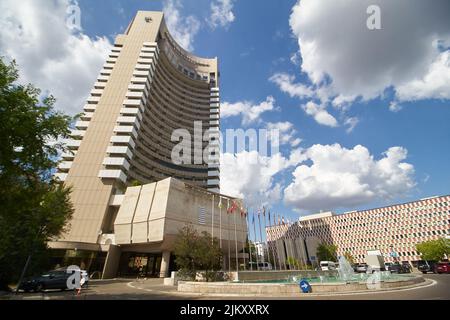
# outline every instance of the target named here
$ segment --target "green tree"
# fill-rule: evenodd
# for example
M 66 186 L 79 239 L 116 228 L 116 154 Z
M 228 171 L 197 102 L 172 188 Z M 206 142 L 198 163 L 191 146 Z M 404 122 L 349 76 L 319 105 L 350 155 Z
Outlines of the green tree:
M 287 256 L 286 263 L 287 265 L 294 270 L 298 270 L 302 268 L 301 267 L 300 263 L 296 258 L 289 256 L 288 258 Z
M 450 239 L 439 238 L 441 239 L 426 241 L 416 245 L 416 249 L 421 255 L 423 260 L 433 260 L 438 261 L 444 258 L 445 255 L 450 256 Z
M 319 261 L 331 261 L 336 262 L 337 260 L 337 245 L 325 244 L 321 243 L 317 248 L 317 256 Z
M 67 226 L 67 221 L 71 217 L 73 210 L 69 200 L 70 189 L 52 178 L 54 170 L 58 162 L 58 154 L 65 149 L 61 141 L 69 135 L 69 124 L 74 119 L 54 110 L 55 99 L 51 96 L 40 99 L 41 92 L 30 84 L 25 86 L 18 84 L 18 71 L 15 63 L 5 64 L 0 57 L 0 219 L 0 289 L 7 289 L 9 284 L 17 281 L 30 251 L 35 253 L 30 265 L 30 272 L 38 271 L 46 259 L 46 243 L 63 232 Z
M 354 258 L 349 252 L 345 252 L 343 255 L 348 262 L 352 265 L 355 263 L 355 259 Z
M 204 277 L 207 281 L 214 281 L 217 277 L 217 271 L 221 269 L 222 261 L 222 253 L 220 249 L 219 243 L 217 238 L 212 238 L 210 234 L 206 232 L 199 233 L 192 225 L 187 225 L 180 230 L 177 236 L 174 247 L 175 261 L 179 269 L 179 274 L 183 277 L 191 280 L 195 279 L 197 272 L 202 272 Z

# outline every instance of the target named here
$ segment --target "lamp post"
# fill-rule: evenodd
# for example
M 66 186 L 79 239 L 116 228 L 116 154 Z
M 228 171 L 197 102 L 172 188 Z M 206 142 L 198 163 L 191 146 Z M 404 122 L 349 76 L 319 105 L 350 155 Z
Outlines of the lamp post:
M 45 229 L 45 224 L 41 225 L 33 240 L 30 251 L 18 282 L 15 292 L 16 296 L 18 294 L 20 286 L 23 281 L 23 279 L 29 266 L 31 259 L 37 244 L 37 241 L 39 237 Z

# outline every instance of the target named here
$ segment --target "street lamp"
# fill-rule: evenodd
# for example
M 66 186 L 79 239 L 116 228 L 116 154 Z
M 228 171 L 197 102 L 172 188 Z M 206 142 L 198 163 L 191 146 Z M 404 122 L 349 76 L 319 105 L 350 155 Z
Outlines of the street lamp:
M 36 248 L 38 237 L 42 234 L 46 227 L 46 222 L 47 224 L 48 220 L 46 217 L 41 225 L 33 240 L 30 251 L 23 269 L 16 288 L 15 293 L 17 295 L 21 284 L 28 268 L 33 254 Z

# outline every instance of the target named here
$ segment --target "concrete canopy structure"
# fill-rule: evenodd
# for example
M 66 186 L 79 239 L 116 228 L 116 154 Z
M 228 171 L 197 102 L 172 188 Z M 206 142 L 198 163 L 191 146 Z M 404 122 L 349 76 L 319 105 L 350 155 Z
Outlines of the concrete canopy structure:
M 220 194 L 219 149 L 219 75 L 217 58 L 209 59 L 195 56 L 180 47 L 169 33 L 162 12 L 139 11 L 124 34 L 118 35 L 84 108 L 84 113 L 76 124 L 71 139 L 67 144 L 70 151 L 62 155 L 64 161 L 59 165 L 57 177 L 73 188 L 71 199 L 75 210 L 69 231 L 56 241 L 49 244 L 55 249 L 89 251 L 88 257 L 99 260 L 99 265 L 109 259 L 106 255 L 110 245 L 115 243 L 116 230 L 118 240 L 129 239 L 123 245 L 160 242 L 159 250 L 167 249 L 165 232 L 169 226 L 163 223 L 163 215 L 149 222 L 147 209 L 160 207 L 159 215 L 164 214 L 163 203 L 157 193 L 154 201 L 139 202 L 139 206 L 133 211 L 133 198 L 141 196 L 146 199 L 151 199 L 158 188 L 156 182 L 172 177 L 178 180 L 216 194 Z M 174 161 L 173 152 L 181 142 L 192 147 L 182 151 L 184 162 Z M 189 139 L 181 141 L 172 134 L 177 130 L 187 134 Z M 132 217 L 131 230 L 125 228 L 126 222 Z M 128 188 L 137 182 L 145 186 L 137 188 Z M 73 258 L 78 255 L 72 252 Z

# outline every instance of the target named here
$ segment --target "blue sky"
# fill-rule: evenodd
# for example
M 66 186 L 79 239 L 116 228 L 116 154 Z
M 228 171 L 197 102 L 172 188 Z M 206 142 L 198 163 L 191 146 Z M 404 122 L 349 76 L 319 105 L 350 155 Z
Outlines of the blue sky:
M 450 193 L 450 75 L 450 33 L 448 4 L 438 0 L 428 10 L 400 1 L 393 6 L 388 0 L 366 1 L 320 1 L 315 6 L 311 0 L 294 1 L 194 0 L 177 1 L 109 0 L 80 0 L 82 32 L 76 34 L 70 33 L 62 40 L 77 49 L 79 43 L 79 56 L 85 55 L 92 65 L 93 73 L 71 74 L 72 79 L 77 78 L 84 84 L 72 93 L 84 99 L 102 64 L 102 58 L 117 34 L 123 32 L 137 10 L 166 10 L 166 16 L 178 14 L 168 27 L 181 29 L 178 41 L 190 47 L 196 55 L 219 58 L 221 76 L 222 130 L 229 128 L 263 128 L 285 124 L 284 136 L 291 135 L 280 147 L 281 155 L 286 161 L 296 155 L 298 159 L 275 170 L 270 169 L 272 159 L 266 159 L 260 168 L 242 166 L 223 168 L 222 191 L 251 198 L 254 206 L 267 202 L 276 212 L 292 219 L 309 212 L 332 209 L 337 212 L 381 206 Z M 52 81 L 35 74 L 30 70 L 43 62 L 34 57 L 22 55 L 23 48 L 0 41 L 0 48 L 4 54 L 16 56 L 25 78 L 58 95 L 65 96 L 65 91 Z M 374 3 L 380 6 L 382 30 L 367 30 L 364 24 L 368 16 L 365 8 Z M 259 110 L 264 101 L 270 110 L 258 112 L 256 118 L 244 125 L 243 120 L 248 109 Z M 53 3 L 54 8 L 46 8 L 45 15 L 62 13 L 65 8 Z M 221 15 L 213 24 L 211 3 L 219 6 Z M 70 107 L 62 107 L 72 111 L 82 107 L 76 104 Z M 47 37 L 61 36 L 48 29 Z M 340 104 L 338 97 L 345 97 L 348 101 Z M 23 5 L 32 6 L 34 2 L 24 1 Z M 441 41 L 438 49 L 434 43 Z

